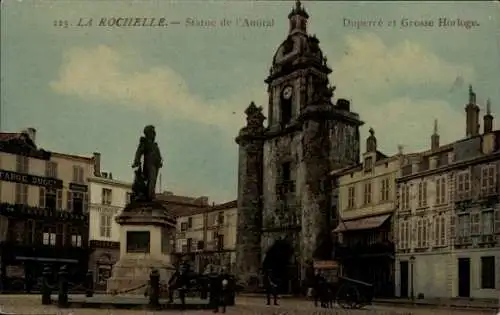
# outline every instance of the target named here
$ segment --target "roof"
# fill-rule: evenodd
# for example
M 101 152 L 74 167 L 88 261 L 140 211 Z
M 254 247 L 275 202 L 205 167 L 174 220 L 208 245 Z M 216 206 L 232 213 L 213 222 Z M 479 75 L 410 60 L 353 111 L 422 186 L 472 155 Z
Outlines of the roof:
M 72 154 L 61 153 L 52 151 L 50 151 L 50 155 L 57 157 L 73 159 L 84 160 L 88 162 L 93 160 L 93 156 L 91 157 Z M 0 141 L 9 141 L 19 139 L 19 140 L 23 139 L 20 137 L 24 134 L 21 132 L 16 133 L 0 132 Z M 25 140 L 25 141 L 29 141 L 34 145 L 35 145 L 34 141 L 30 139 L 29 140 Z
M 237 206 L 237 200 L 234 200 L 224 203 L 212 206 L 212 209 L 213 211 L 218 210 L 222 210 L 236 208 Z
M 206 213 L 223 210 L 235 208 L 237 207 L 237 200 L 234 200 L 227 202 L 219 204 L 209 205 L 207 197 L 194 197 L 182 196 L 170 194 L 157 194 L 157 200 L 163 201 L 170 214 L 171 214 L 175 217 L 183 217 Z
M 0 133 L 0 141 L 7 141 L 18 138 L 20 137 L 21 133 Z

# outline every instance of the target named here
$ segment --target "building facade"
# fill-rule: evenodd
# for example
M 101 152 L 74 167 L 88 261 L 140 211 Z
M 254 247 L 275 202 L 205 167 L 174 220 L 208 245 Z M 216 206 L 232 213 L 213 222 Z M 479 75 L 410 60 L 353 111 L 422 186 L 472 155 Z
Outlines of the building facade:
M 500 133 L 493 130 L 493 118 L 488 104 L 484 120 L 484 133 L 479 133 L 479 108 L 476 102 L 476 97 L 471 87 L 469 94 L 469 101 L 466 107 L 466 138 L 440 147 L 436 124 L 435 131 L 431 138 L 431 149 L 425 152 L 408 156 L 402 165 L 401 177 L 398 181 L 399 201 L 396 224 L 398 239 L 396 250 L 396 295 L 403 297 L 454 297 L 497 298 L 500 278 L 498 273 L 500 254 L 500 207 L 498 197 L 498 186 L 500 166 Z
M 89 264 L 89 270 L 92 270 L 94 274 L 95 286 L 96 290 L 106 290 L 107 279 L 111 276 L 113 265 L 120 259 L 120 226 L 116 222 L 116 218 L 130 201 L 132 184 L 113 179 L 112 173 L 100 172 L 100 153 L 94 153 L 96 165 L 94 176 L 89 179 L 90 187 L 89 239 L 91 252 Z
M 225 267 L 231 272 L 235 272 L 236 252 L 236 241 L 237 205 L 236 201 L 232 201 L 223 204 L 208 206 L 208 204 L 202 207 L 178 209 L 175 213 L 177 220 L 177 226 L 175 246 L 175 255 L 178 261 L 189 261 L 193 266 L 196 272 L 202 273 L 206 271 L 207 266 L 210 265 L 217 267 Z
M 332 251 L 331 240 L 332 218 L 335 214 L 331 211 L 332 201 L 328 177 L 331 171 L 359 162 L 359 127 L 362 123 L 358 115 L 350 110 L 350 102 L 339 98 L 334 106 L 332 99 L 335 88 L 330 85 L 328 77 L 332 70 L 328 67 L 326 58 L 319 47 L 319 40 L 307 32 L 308 14 L 298 0 L 289 17 L 289 31 L 274 55 L 269 75 L 266 80 L 269 99 L 267 121 L 267 128 L 263 124 L 265 118 L 261 109 L 252 102 L 245 112 L 247 116 L 247 125 L 241 129 L 236 141 L 239 146 L 238 193 L 237 273 L 245 283 L 251 286 L 258 282 L 263 268 L 272 270 L 281 285 L 281 291 L 298 291 L 314 259 L 329 259 Z
M 346 276 L 374 284 L 375 296 L 394 296 L 394 259 L 395 251 L 392 224 L 397 201 L 396 181 L 400 171 L 401 154 L 389 157 L 377 150 L 377 142 L 373 129 L 370 129 L 370 135 L 367 140 L 366 151 L 362 156 L 363 162 L 357 165 L 333 172 L 333 180 L 337 182 L 339 221 L 334 231 L 338 236 L 338 245 L 335 249 L 335 259 L 341 263 L 342 273 Z
M 30 128 L 20 133 L 0 133 L 0 227 L 1 275 L 0 282 L 2 291 L 31 291 L 39 289 L 39 280 L 44 266 L 50 266 L 55 274 L 62 265 L 67 265 L 70 275 L 70 281 L 76 282 L 83 279 L 88 267 L 88 206 L 89 196 L 88 179 L 93 172 L 94 162 L 93 157 L 85 157 L 42 150 L 36 146 L 36 129 Z

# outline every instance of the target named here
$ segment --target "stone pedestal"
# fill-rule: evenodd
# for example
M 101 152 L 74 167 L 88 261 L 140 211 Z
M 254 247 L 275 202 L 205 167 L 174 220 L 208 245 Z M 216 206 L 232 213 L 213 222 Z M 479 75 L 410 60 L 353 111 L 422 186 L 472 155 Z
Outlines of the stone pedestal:
M 111 294 L 144 294 L 145 290 L 141 285 L 148 283 L 151 270 L 156 269 L 160 274 L 160 283 L 166 283 L 175 271 L 171 258 L 173 248 L 171 243 L 175 232 L 175 219 L 168 215 L 167 209 L 160 202 L 142 202 L 129 204 L 116 220 L 120 227 L 120 259 L 113 267 L 112 274 L 107 283 L 107 291 Z

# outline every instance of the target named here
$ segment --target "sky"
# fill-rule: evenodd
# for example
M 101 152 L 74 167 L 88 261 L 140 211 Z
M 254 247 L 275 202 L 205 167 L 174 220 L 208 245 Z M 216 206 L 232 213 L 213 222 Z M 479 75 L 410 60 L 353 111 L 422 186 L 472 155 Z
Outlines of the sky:
M 245 122 L 244 110 L 252 100 L 267 112 L 267 89 L 264 80 L 268 74 L 273 55 L 288 33 L 288 15 L 295 1 L 97 1 L 1 0 L 1 132 L 12 132 L 31 127 L 37 128 L 37 144 L 44 149 L 87 156 L 96 151 L 102 154 L 102 167 L 116 178 L 131 181 L 133 156 L 144 126 L 150 124 L 156 125 L 158 142 L 164 159 L 161 188 L 181 195 L 209 197 L 211 201 L 222 202 L 236 199 L 238 146 L 233 139 Z M 329 80 L 337 87 L 334 98 L 351 99 L 351 108 L 366 122 L 361 131 L 362 149 L 370 127 L 374 128 L 380 150 L 387 154 L 396 154 L 398 145 L 403 145 L 405 152 L 424 150 L 430 147 L 430 138 L 436 118 L 442 144 L 465 137 L 464 107 L 468 100 L 468 85 L 472 84 L 483 114 L 489 97 L 494 117 L 500 110 L 500 6 L 498 1 L 468 2 L 384 2 L 380 1 L 340 2 L 302 1 L 309 15 L 308 32 L 316 35 L 333 71 Z M 132 17 L 166 18 L 167 27 L 107 27 L 98 25 L 101 18 Z M 475 22 L 473 27 L 438 27 L 438 18 Z M 271 27 L 241 26 L 245 18 L 272 21 Z M 186 25 L 186 19 L 216 21 L 217 25 L 208 27 Z M 93 21 L 90 27 L 77 26 L 80 19 Z M 371 25 L 354 26 L 356 21 L 377 21 Z M 219 25 L 222 19 L 234 22 L 228 26 Z M 414 26 L 405 26 L 404 19 L 415 21 Z M 435 21 L 433 26 L 422 26 L 422 21 Z

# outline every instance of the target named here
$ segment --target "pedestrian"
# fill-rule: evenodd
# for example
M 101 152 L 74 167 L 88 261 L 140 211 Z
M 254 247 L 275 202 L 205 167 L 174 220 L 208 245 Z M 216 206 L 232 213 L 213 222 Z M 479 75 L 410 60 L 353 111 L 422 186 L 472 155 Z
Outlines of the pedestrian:
M 268 270 L 265 272 L 264 279 L 264 283 L 266 291 L 267 305 L 271 305 L 271 297 L 273 298 L 274 304 L 275 305 L 279 305 L 277 301 L 278 299 L 277 294 L 277 290 L 278 284 L 277 286 L 276 280 L 273 275 L 272 270 Z
M 210 285 L 209 289 L 210 293 L 209 302 L 214 314 L 219 312 L 219 306 L 221 305 L 222 291 L 222 279 L 219 273 L 212 272 L 209 277 L 210 279 Z

